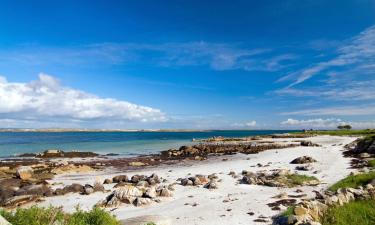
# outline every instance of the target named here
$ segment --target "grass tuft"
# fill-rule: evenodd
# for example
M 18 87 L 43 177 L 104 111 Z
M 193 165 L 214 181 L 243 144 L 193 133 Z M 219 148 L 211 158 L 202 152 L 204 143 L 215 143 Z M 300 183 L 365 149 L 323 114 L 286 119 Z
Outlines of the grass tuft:
M 371 200 L 367 200 L 365 201 L 354 201 L 346 204 L 342 206 L 338 206 L 329 208 L 322 219 L 322 225 L 375 225 L 375 201 Z
M 359 174 L 355 175 L 351 175 L 339 181 L 330 187 L 329 190 L 333 191 L 337 191 L 340 188 L 357 188 L 357 187 L 365 185 L 369 183 L 374 179 L 375 179 L 375 172 L 370 172 L 368 173 Z

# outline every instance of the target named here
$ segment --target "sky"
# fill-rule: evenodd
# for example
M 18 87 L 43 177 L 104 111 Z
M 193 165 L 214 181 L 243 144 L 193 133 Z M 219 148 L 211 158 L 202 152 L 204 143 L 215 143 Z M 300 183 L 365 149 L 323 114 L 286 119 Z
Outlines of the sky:
M 355 128 L 375 128 L 375 0 L 332 0 L 228 1 L 168 0 L 101 1 L 89 0 L 40 1 L 0 1 L 0 128 L 86 128 L 119 129 L 333 129 L 342 124 L 350 124 Z

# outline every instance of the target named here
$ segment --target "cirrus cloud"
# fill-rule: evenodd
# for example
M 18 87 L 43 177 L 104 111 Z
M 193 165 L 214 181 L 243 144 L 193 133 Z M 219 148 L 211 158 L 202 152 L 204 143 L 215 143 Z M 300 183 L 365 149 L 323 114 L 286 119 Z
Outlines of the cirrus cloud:
M 38 80 L 32 81 L 28 83 L 20 83 L 8 82 L 5 77 L 0 77 L 0 115 L 2 119 L 10 119 L 14 121 L 38 121 L 57 120 L 63 123 L 65 121 L 72 121 L 81 122 L 94 121 L 98 123 L 111 121 L 124 122 L 163 122 L 167 120 L 166 115 L 158 109 L 139 105 L 124 101 L 111 98 L 104 98 L 82 91 L 68 87 L 62 86 L 55 77 L 41 73 Z

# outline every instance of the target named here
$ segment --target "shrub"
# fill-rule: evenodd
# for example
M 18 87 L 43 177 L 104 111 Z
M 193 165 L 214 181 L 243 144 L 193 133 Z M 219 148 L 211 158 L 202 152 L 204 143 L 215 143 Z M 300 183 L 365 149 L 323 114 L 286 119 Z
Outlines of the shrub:
M 371 200 L 367 200 L 365 201 L 354 201 L 346 204 L 342 206 L 338 206 L 327 209 L 329 210 L 325 214 L 322 219 L 322 225 L 375 225 L 375 201 Z
M 374 178 L 375 180 L 375 172 L 371 172 L 367 173 L 359 174 L 355 175 L 351 175 L 339 181 L 330 187 L 329 190 L 333 191 L 337 191 L 340 188 L 357 188 L 358 186 L 362 186 L 367 184 L 371 182 Z
M 368 162 L 368 166 L 371 167 L 375 167 L 375 160 L 369 160 Z
M 48 225 L 56 223 L 63 225 L 120 225 L 120 224 L 115 217 L 101 209 L 95 207 L 90 211 L 83 211 L 78 208 L 76 212 L 72 214 L 68 214 L 63 212 L 61 208 L 57 208 L 53 207 L 46 208 L 34 206 L 26 209 L 19 208 L 14 212 L 7 212 L 3 210 L 0 210 L 0 214 L 13 225 Z

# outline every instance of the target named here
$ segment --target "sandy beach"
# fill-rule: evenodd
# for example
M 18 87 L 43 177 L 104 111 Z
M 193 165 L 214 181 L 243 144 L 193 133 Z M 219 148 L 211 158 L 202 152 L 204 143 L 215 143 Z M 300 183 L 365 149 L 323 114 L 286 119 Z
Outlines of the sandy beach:
M 131 221 L 142 221 L 145 216 L 145 221 L 152 221 L 158 224 L 197 224 L 201 225 L 220 224 L 270 224 L 272 216 L 279 214 L 279 210 L 273 210 L 266 204 L 274 202 L 279 199 L 273 197 L 282 193 L 286 193 L 292 196 L 306 194 L 303 198 L 314 197 L 314 190 L 320 191 L 346 176 L 352 171 L 349 167 L 350 159 L 343 156 L 344 145 L 349 144 L 357 138 L 352 137 L 316 136 L 304 139 L 320 145 L 319 147 L 298 147 L 264 151 L 257 154 L 243 155 L 245 154 L 226 155 L 210 158 L 204 161 L 186 161 L 171 166 L 161 165 L 156 167 L 140 169 L 135 171 L 123 171 L 119 169 L 107 168 L 103 171 L 84 173 L 56 175 L 50 182 L 56 188 L 60 186 L 74 183 L 85 184 L 91 184 L 98 180 L 102 181 L 107 178 L 111 178 L 116 175 L 125 174 L 130 177 L 135 174 L 150 175 L 154 173 L 167 180 L 165 184 L 180 183 L 176 180 L 198 174 L 207 175 L 216 173 L 219 180 L 217 189 L 209 190 L 200 186 L 183 186 L 178 184 L 174 185 L 173 197 L 164 198 L 158 203 L 154 202 L 149 205 L 140 207 L 124 204 L 118 207 L 107 209 L 127 224 L 132 224 Z M 239 174 L 244 170 L 255 172 L 263 170 L 270 171 L 276 169 L 288 169 L 295 172 L 295 165 L 289 163 L 294 159 L 305 155 L 312 157 L 318 161 L 312 164 L 312 171 L 298 171 L 299 174 L 313 175 L 319 179 L 321 183 L 316 186 L 304 186 L 289 188 L 271 187 L 255 185 L 240 184 L 238 180 L 227 174 L 231 171 Z M 68 212 L 74 211 L 77 205 L 83 209 L 90 209 L 111 193 L 96 192 L 90 195 L 70 194 L 47 198 L 38 204 L 42 206 L 62 206 Z M 113 191 L 114 184 L 104 184 L 105 189 Z M 301 139 L 285 138 L 281 142 L 290 142 Z M 264 222 L 255 222 L 259 218 Z M 295 198 L 297 202 L 302 198 Z M 286 209 L 282 205 L 281 210 Z

